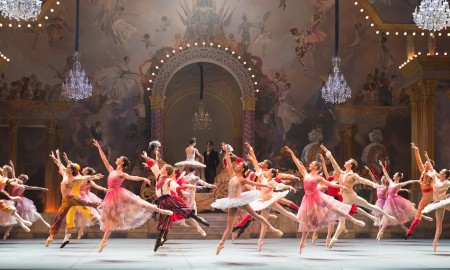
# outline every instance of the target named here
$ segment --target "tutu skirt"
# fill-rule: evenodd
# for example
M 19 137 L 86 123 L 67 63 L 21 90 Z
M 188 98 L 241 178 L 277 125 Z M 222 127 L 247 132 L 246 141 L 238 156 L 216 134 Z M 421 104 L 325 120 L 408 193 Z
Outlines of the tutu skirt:
M 29 221 L 33 223 L 37 221 L 38 220 L 38 216 L 33 213 L 38 211 L 37 210 L 32 200 L 28 199 L 29 198 L 22 197 L 22 201 L 20 201 L 16 202 L 16 206 L 17 212 L 23 219 Z
M 383 210 L 394 217 L 397 221 L 390 221 L 383 217 L 381 224 L 384 225 L 396 225 L 403 224 L 411 220 L 415 217 L 417 211 L 415 208 L 413 203 L 400 196 L 395 196 L 391 197 L 387 197 Z
M 446 199 L 445 199 L 438 202 L 432 203 L 426 206 L 422 211 L 423 214 L 428 213 L 437 209 L 441 209 L 442 208 L 446 210 L 450 211 L 450 198 Z
M 178 162 L 174 164 L 177 167 L 182 167 L 186 166 L 198 168 L 198 167 L 202 168 L 206 168 L 206 165 L 202 163 L 195 160 L 188 160 L 184 161 Z
M 332 197 L 325 194 L 316 190 L 316 191 L 310 194 L 305 194 L 303 198 L 297 215 L 299 222 L 299 232 L 314 231 L 324 228 L 328 227 L 330 225 L 334 225 L 341 216 L 337 211 L 339 209 L 346 213 L 350 213 L 352 206 L 347 204 L 342 203 Z
M 385 199 L 378 199 L 375 204 L 377 206 L 381 209 L 383 209 L 384 206 L 386 201 Z M 383 215 L 375 211 L 373 211 L 370 213 L 374 216 L 378 218 L 378 220 L 381 220 L 382 216 Z M 375 221 L 374 224 L 374 226 L 379 226 L 381 225 L 379 221 Z
M 282 192 L 276 192 L 272 193 L 272 195 L 270 199 L 264 201 L 260 198 L 256 200 L 251 203 L 250 204 L 254 211 L 259 211 L 265 209 L 282 198 L 286 196 L 289 192 L 290 191 L 284 191 Z
M 99 207 L 101 214 L 101 221 L 102 223 L 101 228 L 103 231 L 128 230 L 141 226 L 151 217 L 152 213 L 143 205 L 148 203 L 144 201 L 139 197 L 126 189 L 121 187 L 117 187 L 109 191 L 106 195 L 103 201 Z
M 217 200 L 211 204 L 211 208 L 224 209 L 235 208 L 249 204 L 254 201 L 260 198 L 260 191 L 258 190 L 250 190 L 252 191 L 243 192 L 240 197 L 232 198 L 222 198 Z
M 18 223 L 14 216 L 9 213 L 1 211 L 0 212 L 0 226 L 4 226 L 6 227 L 18 224 Z M 14 208 L 14 201 L 8 200 L 3 200 L 4 203 L 8 206 Z
M 80 227 L 88 227 L 93 225 L 97 223 L 98 222 L 92 221 L 89 219 L 84 215 L 81 212 L 77 211 L 75 216 L 77 221 L 77 226 Z M 82 195 L 81 197 L 88 202 L 95 202 L 100 203 L 102 200 L 93 193 L 91 192 L 90 191 L 88 195 Z M 98 211 L 96 209 L 92 207 L 87 207 L 92 211 L 92 215 L 99 217 L 100 215 Z

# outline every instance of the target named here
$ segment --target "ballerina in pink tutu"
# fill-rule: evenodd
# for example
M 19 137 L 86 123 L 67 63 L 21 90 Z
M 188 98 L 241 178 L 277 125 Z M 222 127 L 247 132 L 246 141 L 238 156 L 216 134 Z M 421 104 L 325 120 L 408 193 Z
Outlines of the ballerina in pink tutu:
M 125 179 L 135 181 L 144 181 L 150 184 L 150 181 L 146 178 L 130 175 L 122 171 L 131 163 L 124 155 L 116 159 L 116 170 L 110 165 L 99 143 L 94 138 L 93 144 L 98 150 L 104 164 L 109 173 L 108 180 L 108 192 L 99 207 L 101 210 L 101 229 L 105 232 L 99 247 L 99 254 L 107 244 L 107 240 L 113 230 L 129 230 L 143 225 L 151 216 L 153 211 L 156 211 L 166 215 L 172 215 L 171 211 L 159 209 L 156 205 L 149 203 L 121 186 L 122 183 Z
M 327 181 L 318 174 L 321 167 L 320 163 L 316 161 L 311 162 L 309 166 L 310 173 L 309 174 L 301 161 L 296 157 L 294 153 L 289 147 L 285 146 L 285 148 L 291 156 L 299 171 L 303 176 L 303 187 L 305 191 L 300 207 L 299 211 L 297 215 L 299 223 L 299 231 L 302 232 L 302 236 L 299 249 L 299 253 L 301 254 L 306 245 L 307 234 L 311 231 L 316 231 L 322 228 L 326 228 L 336 223 L 336 220 L 343 217 L 348 219 L 359 226 L 365 226 L 364 222 L 356 219 L 349 215 L 352 206 L 347 204 L 342 203 L 332 197 L 327 195 L 324 193 L 319 191 L 318 184 L 340 188 L 345 191 L 349 191 L 347 187 Z
M 241 193 L 242 186 L 247 185 L 256 186 L 269 188 L 269 186 L 267 185 L 247 180 L 244 175 L 248 168 L 247 164 L 243 159 L 239 158 L 236 159 L 236 164 L 233 168 L 231 161 L 230 152 L 224 143 L 222 143 L 222 148 L 225 153 L 225 157 L 228 164 L 226 168 L 230 177 L 228 192 L 228 197 L 217 200 L 211 204 L 211 208 L 228 209 L 227 227 L 216 250 L 216 255 L 218 255 L 223 248 L 226 240 L 231 233 L 238 209 L 240 209 L 246 212 L 265 225 L 277 236 L 281 236 L 284 234 L 279 230 L 275 229 L 265 218 L 258 214 L 251 208 L 249 204 L 260 197 L 260 192 L 256 190 Z
M 36 222 L 37 220 L 41 220 L 47 228 L 51 227 L 42 217 L 37 211 L 33 201 L 23 196 L 25 190 L 48 191 L 47 188 L 38 187 L 25 185 L 29 178 L 26 174 L 22 174 L 14 181 L 9 182 L 13 188 L 12 192 L 12 196 L 16 196 L 22 199 L 15 202 L 15 206 L 18 213 L 23 219 L 28 221 L 32 223 Z M 14 226 L 9 226 L 5 232 L 3 238 L 4 240 L 9 237 L 11 231 Z
M 406 231 L 409 229 L 403 224 L 414 219 L 417 213 L 414 203 L 413 203 L 398 195 L 401 188 L 409 184 L 415 183 L 419 183 L 419 180 L 413 180 L 407 181 L 400 183 L 400 181 L 403 177 L 403 174 L 399 172 L 395 173 L 392 180 L 389 176 L 386 170 L 381 161 L 380 160 L 380 165 L 383 170 L 384 176 L 389 183 L 387 194 L 388 195 L 384 205 L 383 210 L 389 214 L 395 217 L 395 220 L 388 220 L 387 218 L 383 217 L 381 221 L 381 226 L 377 236 L 377 240 L 380 240 L 386 227 L 392 225 L 399 225 Z M 422 217 L 426 220 L 432 220 L 430 217 L 424 216 Z
M 381 209 L 383 209 L 387 196 L 388 191 L 387 188 L 387 181 L 385 177 L 384 176 L 380 179 L 380 183 L 376 190 L 377 200 L 375 203 L 376 207 L 377 206 Z M 378 220 L 374 222 L 374 226 L 381 226 L 381 221 L 382 215 L 376 211 L 372 211 L 371 214 L 377 218 Z M 375 176 L 371 170 L 368 166 L 364 166 L 364 167 L 368 172 L 371 178 L 374 183 L 377 183 Z

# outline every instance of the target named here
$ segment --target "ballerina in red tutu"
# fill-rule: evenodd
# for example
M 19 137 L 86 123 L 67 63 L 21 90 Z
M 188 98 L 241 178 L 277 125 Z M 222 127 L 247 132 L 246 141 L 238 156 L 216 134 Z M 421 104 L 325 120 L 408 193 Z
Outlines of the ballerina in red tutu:
M 113 230 L 129 230 L 143 225 L 151 216 L 153 211 L 157 211 L 166 215 L 172 215 L 171 211 L 159 209 L 156 205 L 149 203 L 133 193 L 122 187 L 122 183 L 125 179 L 135 181 L 144 181 L 150 184 L 150 181 L 146 178 L 130 175 L 122 171 L 131 163 L 124 155 L 115 160 L 116 170 L 110 165 L 99 143 L 94 138 L 93 144 L 98 150 L 104 164 L 109 173 L 108 180 L 108 192 L 99 207 L 101 210 L 101 229 L 105 232 L 99 247 L 99 254 L 107 245 L 107 240 Z

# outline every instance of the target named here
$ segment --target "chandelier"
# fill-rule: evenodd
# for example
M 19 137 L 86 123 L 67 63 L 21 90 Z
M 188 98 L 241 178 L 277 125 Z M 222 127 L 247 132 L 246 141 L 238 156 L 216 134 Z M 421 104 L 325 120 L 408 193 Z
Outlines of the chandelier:
M 199 63 L 200 71 L 200 100 L 199 104 L 198 109 L 194 114 L 192 118 L 192 122 L 193 130 L 203 130 L 210 129 L 210 127 L 212 120 L 209 114 L 205 109 L 203 102 L 202 103 L 204 88 L 204 79 L 203 81 L 204 74 L 203 63 Z
M 351 90 L 344 78 L 343 74 L 341 73 L 339 68 L 341 61 L 340 57 L 337 56 L 338 52 L 339 36 L 339 1 L 335 0 L 335 54 L 332 60 L 333 68 L 331 73 L 328 78 L 327 82 L 323 86 L 321 90 L 322 97 L 326 102 L 330 102 L 334 104 L 342 103 L 351 98 Z
M 198 109 L 194 114 L 193 118 L 192 119 L 193 129 L 196 130 L 204 130 L 212 128 L 210 127 L 212 120 L 208 112 L 206 111 L 202 101 L 200 101 L 199 104 Z
M 74 59 L 73 67 L 68 73 L 62 87 L 63 87 L 62 96 L 67 100 L 78 100 L 87 98 L 92 96 L 92 86 L 88 79 L 85 72 L 81 67 L 80 60 L 81 54 L 78 50 L 73 53 L 73 61 Z
M 332 73 L 330 74 L 326 83 L 321 89 L 322 95 L 325 101 L 333 103 L 344 103 L 347 99 L 351 98 L 351 89 L 346 82 L 339 68 L 341 60 L 338 56 L 332 58 L 333 68 Z
M 79 51 L 79 0 L 77 0 L 76 11 L 76 32 L 75 51 L 73 54 L 73 67 L 68 73 L 62 87 L 62 96 L 67 100 L 75 100 L 75 101 L 87 98 L 92 96 L 92 87 L 85 72 L 81 67 L 80 59 L 81 55 Z
M 0 0 L 0 11 L 4 17 L 6 17 L 10 19 L 14 19 L 18 21 L 21 20 L 28 20 L 30 19 L 35 20 L 39 14 L 41 9 L 42 1 L 40 0 Z
M 450 12 L 449 5 L 447 0 L 422 0 L 418 10 L 417 6 L 413 14 L 413 19 L 417 26 L 422 29 L 432 31 L 439 31 L 449 26 L 450 24 Z

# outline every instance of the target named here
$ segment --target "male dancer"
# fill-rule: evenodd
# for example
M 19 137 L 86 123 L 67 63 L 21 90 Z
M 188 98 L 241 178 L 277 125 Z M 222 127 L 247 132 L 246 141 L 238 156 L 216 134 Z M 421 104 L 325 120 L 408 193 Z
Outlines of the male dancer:
M 343 198 L 343 202 L 349 204 L 355 204 L 359 206 L 364 207 L 379 213 L 385 216 L 389 219 L 395 221 L 395 218 L 390 215 L 381 209 L 377 206 L 369 203 L 367 201 L 356 194 L 353 188 L 355 184 L 362 184 L 371 186 L 378 189 L 379 185 L 371 181 L 360 176 L 352 170 L 357 169 L 357 164 L 356 160 L 352 159 L 347 160 L 344 165 L 345 171 L 341 170 L 341 169 L 329 150 L 323 145 L 321 145 L 322 150 L 325 152 L 331 163 L 335 172 L 335 177 L 339 179 L 339 183 L 344 186 L 348 188 L 349 191 L 341 190 L 341 193 Z M 340 218 L 338 226 L 336 231 L 328 247 L 331 249 L 336 242 L 337 242 L 340 235 L 345 228 L 345 218 Z M 364 211 L 362 209 L 358 208 L 357 212 L 365 215 L 371 218 L 376 220 L 376 218 L 370 215 Z

